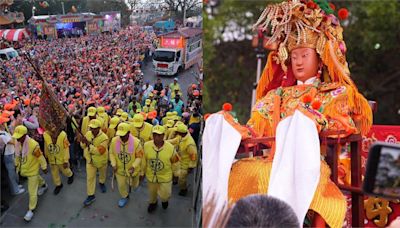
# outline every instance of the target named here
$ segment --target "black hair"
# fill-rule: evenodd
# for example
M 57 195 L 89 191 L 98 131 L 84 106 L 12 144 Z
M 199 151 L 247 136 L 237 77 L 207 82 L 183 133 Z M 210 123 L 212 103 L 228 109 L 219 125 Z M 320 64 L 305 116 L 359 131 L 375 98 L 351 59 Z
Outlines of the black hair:
M 18 115 L 22 113 L 19 111 L 21 110 L 18 109 L 14 110 L 14 115 L 13 113 L 14 118 L 17 118 Z
M 265 195 L 250 195 L 250 196 L 240 199 L 234 206 L 228 220 L 226 227 L 268 227 L 272 228 L 291 227 L 300 227 L 297 217 L 295 213 L 291 207 L 286 203 L 276 198 Z

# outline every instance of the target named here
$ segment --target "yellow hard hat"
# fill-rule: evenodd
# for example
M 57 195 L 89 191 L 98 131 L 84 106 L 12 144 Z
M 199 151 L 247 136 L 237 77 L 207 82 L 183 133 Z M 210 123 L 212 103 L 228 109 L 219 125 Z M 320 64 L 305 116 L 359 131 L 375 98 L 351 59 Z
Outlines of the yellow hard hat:
M 105 113 L 105 108 L 101 106 L 99 107 L 97 107 L 97 113 L 101 114 L 104 113 Z
M 118 127 L 118 129 L 116 133 L 117 136 L 124 136 L 129 132 L 130 128 L 129 124 L 127 123 L 121 123 Z
M 120 120 L 120 118 L 115 116 L 116 117 L 111 118 L 109 128 L 115 128 L 118 124 Z
M 138 128 L 142 127 L 144 122 L 144 118 L 143 115 L 139 114 L 135 114 L 133 118 L 133 126 L 137 128 Z
M 188 129 L 186 125 L 184 124 L 178 124 L 177 127 L 176 131 L 179 133 L 187 133 Z
M 125 112 L 124 111 L 121 115 L 121 120 L 126 121 L 127 121 L 129 114 Z
M 97 119 L 94 119 L 89 122 L 89 127 L 93 129 L 100 128 L 102 124 L 101 125 L 101 121 Z
M 151 100 L 150 99 L 146 99 L 145 102 L 146 105 L 150 105 L 151 104 Z
M 16 127 L 14 131 L 14 133 L 12 137 L 16 139 L 19 139 L 28 133 L 28 129 L 24 126 L 22 125 L 20 125 Z
M 174 116 L 177 116 L 178 114 L 178 112 L 176 111 L 174 111 L 172 112 Z
M 157 125 L 153 127 L 152 132 L 154 134 L 163 134 L 165 133 L 165 129 L 164 127 L 160 125 Z
M 116 115 L 120 116 L 124 111 L 121 109 L 117 109 Z
M 166 116 L 169 117 L 173 116 L 173 113 L 171 112 L 167 112 Z
M 172 120 L 168 120 L 166 124 L 167 127 L 169 128 L 173 127 L 174 123 L 174 121 Z
M 97 111 L 95 107 L 89 107 L 88 110 L 88 114 L 86 114 L 90 117 L 95 116 L 96 115 L 96 111 Z

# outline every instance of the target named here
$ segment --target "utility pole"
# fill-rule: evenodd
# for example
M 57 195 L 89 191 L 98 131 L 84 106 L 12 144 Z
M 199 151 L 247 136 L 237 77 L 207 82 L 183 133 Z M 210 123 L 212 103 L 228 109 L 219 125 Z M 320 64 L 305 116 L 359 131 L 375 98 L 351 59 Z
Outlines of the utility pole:
M 183 3 L 183 25 L 185 28 L 186 14 L 186 0 L 184 0 Z
M 251 111 L 256 102 L 256 89 L 258 85 L 258 83 L 260 79 L 261 73 L 262 61 L 265 57 L 265 51 L 263 45 L 264 35 L 261 29 L 258 30 L 257 39 L 257 43 L 255 44 L 253 44 L 255 48 L 257 61 L 257 68 L 256 77 L 256 81 L 253 86 L 252 96 L 251 109 Z
M 63 15 L 65 15 L 64 2 L 62 0 L 61 5 L 62 3 L 62 9 Z

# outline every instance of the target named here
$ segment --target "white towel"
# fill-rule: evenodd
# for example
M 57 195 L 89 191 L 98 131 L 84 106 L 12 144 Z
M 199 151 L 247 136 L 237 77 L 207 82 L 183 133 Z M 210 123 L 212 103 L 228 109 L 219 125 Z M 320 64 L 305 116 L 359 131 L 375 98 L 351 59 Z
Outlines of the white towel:
M 302 113 L 296 110 L 293 116 L 288 117 L 280 122 L 277 127 L 276 136 L 276 150 L 272 166 L 268 191 L 268 195 L 281 199 L 290 205 L 294 210 L 301 225 L 302 224 L 311 203 L 319 181 L 320 175 L 320 144 L 317 129 L 314 122 Z
M 230 170 L 241 141 L 241 134 L 227 122 L 222 114 L 213 114 L 207 119 L 203 135 L 203 199 L 203 203 L 208 202 L 207 196 L 212 197 L 207 193 L 213 193 L 216 197 L 216 206 L 215 211 L 219 211 L 228 201 L 228 185 Z M 210 224 L 213 224 L 215 216 L 211 218 Z

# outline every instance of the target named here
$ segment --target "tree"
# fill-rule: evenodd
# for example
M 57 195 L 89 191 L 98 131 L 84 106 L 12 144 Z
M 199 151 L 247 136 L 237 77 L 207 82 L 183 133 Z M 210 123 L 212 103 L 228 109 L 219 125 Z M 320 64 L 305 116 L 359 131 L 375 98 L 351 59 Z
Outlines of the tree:
M 168 6 L 169 11 L 174 13 L 176 18 L 180 19 L 182 18 L 183 20 L 183 9 L 186 9 L 186 17 L 197 15 L 201 13 L 201 10 L 202 2 L 198 0 L 162 0 L 162 2 Z
M 344 7 L 348 8 L 350 12 L 349 20 L 343 24 L 345 41 L 347 46 L 347 60 L 349 64 L 352 78 L 357 85 L 360 91 L 367 99 L 377 101 L 378 105 L 378 111 L 374 117 L 374 124 L 400 124 L 400 105 L 398 101 L 400 96 L 400 62 L 398 56 L 400 49 L 400 29 L 398 25 L 400 21 L 400 2 L 395 0 L 386 1 L 371 1 L 363 2 L 333 1 L 337 9 Z M 228 101 L 232 103 L 242 124 L 249 119 L 252 85 L 255 81 L 256 69 L 255 51 L 250 46 L 252 31 L 251 25 L 256 21 L 267 4 L 281 1 L 246 1 L 226 0 L 219 1 L 219 5 L 216 9 L 204 11 L 204 30 L 205 34 L 204 57 L 205 81 L 206 89 L 204 106 L 207 112 L 215 112 L 221 109 L 221 105 Z

